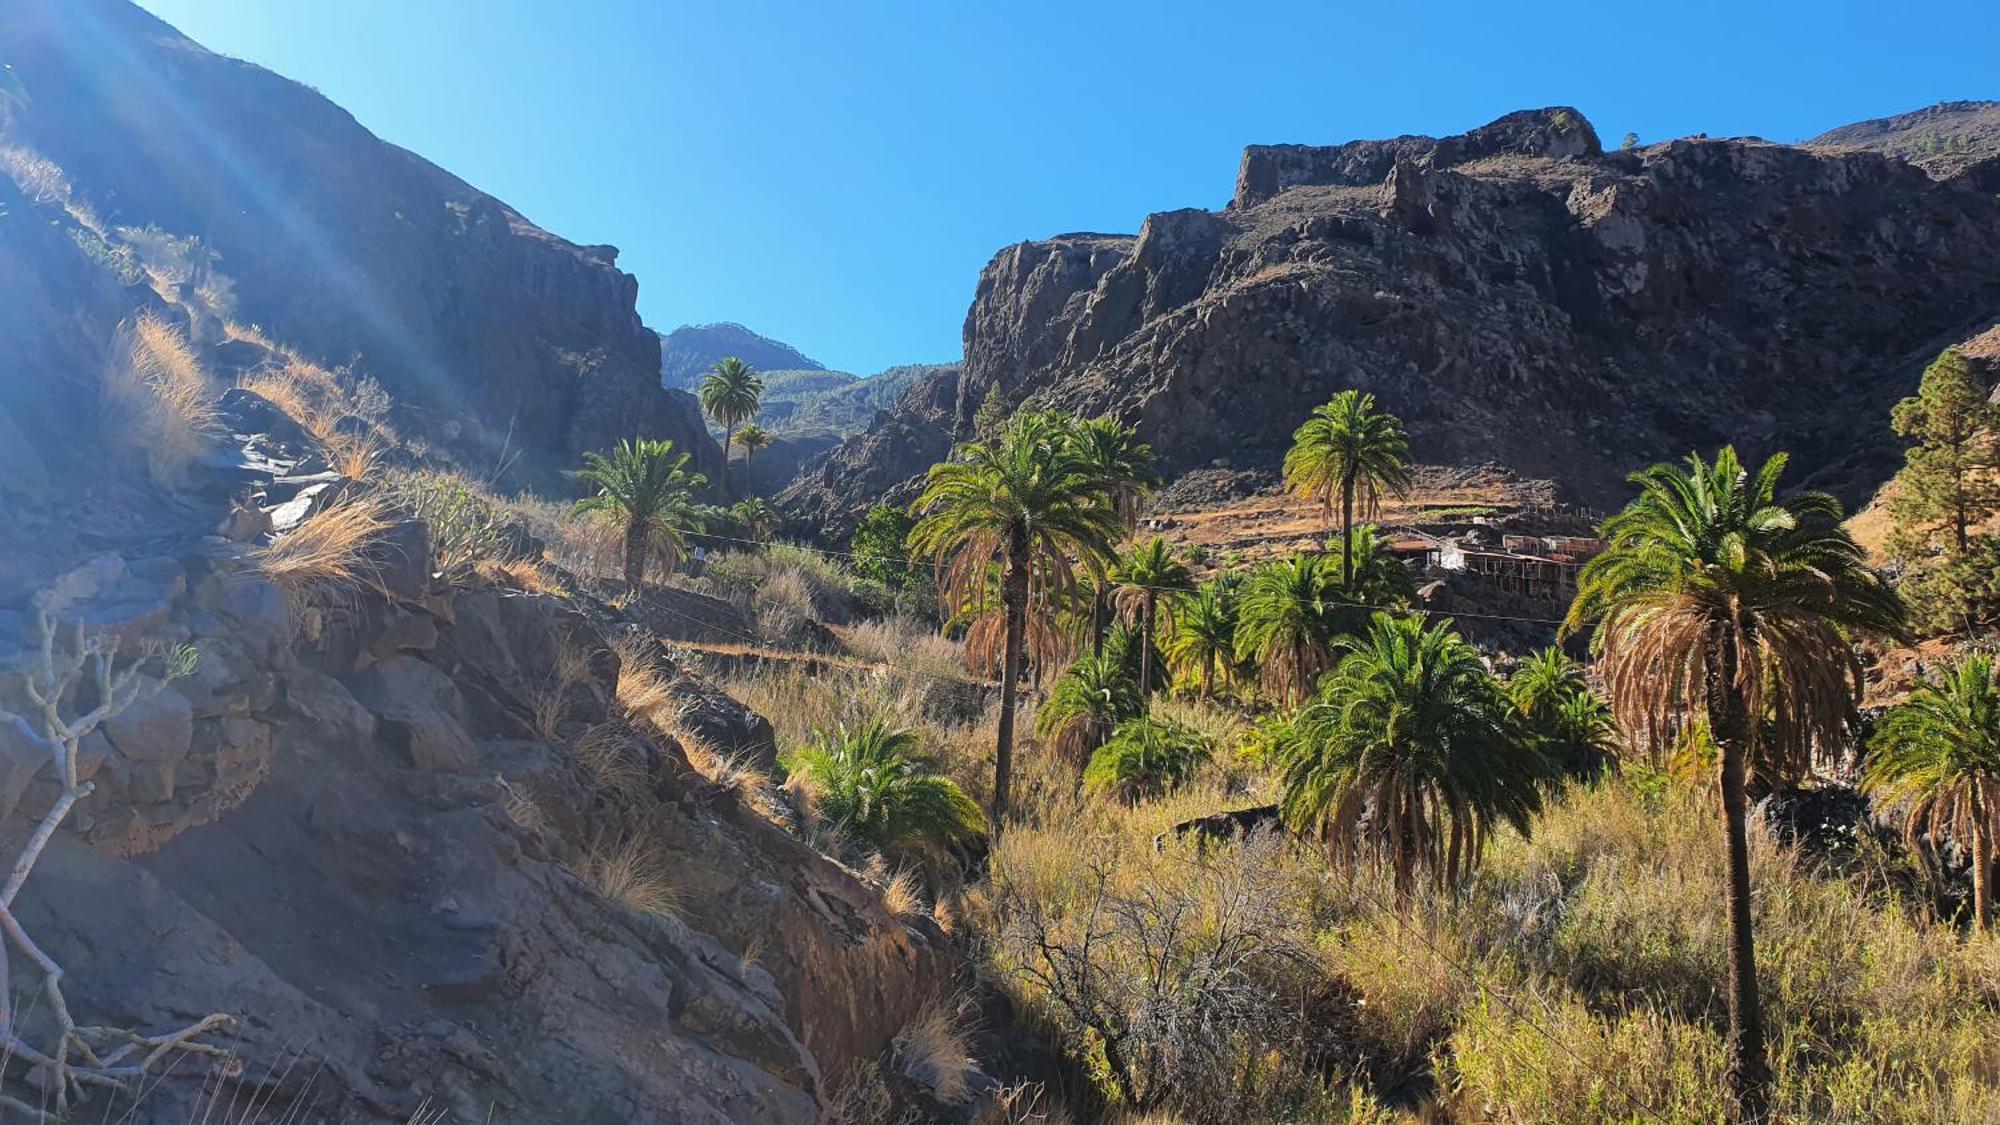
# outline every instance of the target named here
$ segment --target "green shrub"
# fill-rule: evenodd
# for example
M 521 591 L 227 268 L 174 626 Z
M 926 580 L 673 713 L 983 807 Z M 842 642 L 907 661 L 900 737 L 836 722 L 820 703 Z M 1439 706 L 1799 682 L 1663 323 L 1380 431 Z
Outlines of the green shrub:
M 1214 746 L 1202 733 L 1179 721 L 1140 717 L 1126 720 L 1117 726 L 1108 741 L 1093 754 L 1083 776 L 1086 790 L 1093 794 L 1112 794 L 1128 802 L 1163 793 L 1187 782 L 1213 755 Z
M 463 581 L 476 563 L 486 560 L 503 561 L 512 557 L 510 522 L 505 512 L 464 480 L 445 473 L 424 471 L 393 474 L 387 483 L 388 490 L 428 525 L 434 564 L 449 583 Z

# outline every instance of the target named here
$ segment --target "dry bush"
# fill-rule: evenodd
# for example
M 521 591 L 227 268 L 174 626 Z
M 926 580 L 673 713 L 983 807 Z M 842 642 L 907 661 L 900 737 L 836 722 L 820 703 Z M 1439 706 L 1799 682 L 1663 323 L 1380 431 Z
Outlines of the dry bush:
M 383 443 L 373 434 L 359 436 L 336 432 L 324 442 L 328 464 L 337 473 L 352 480 L 367 481 L 373 478 L 375 468 L 385 449 Z
M 106 416 L 115 434 L 145 452 L 150 475 L 159 483 L 170 485 L 184 481 L 188 469 L 210 445 L 218 424 L 209 384 L 193 351 L 178 328 L 148 311 L 121 328 L 101 385 Z
M 814 637 L 813 626 L 818 620 L 811 584 L 801 570 L 788 568 L 770 573 L 756 588 L 749 599 L 749 609 L 754 618 L 756 635 L 765 643 L 784 648 L 803 649 L 813 647 Z
M 572 516 L 567 505 L 524 494 L 498 501 L 511 517 L 544 543 L 545 556 L 553 563 L 587 583 L 620 576 L 622 568 L 623 536 L 615 521 L 596 513 L 579 517 Z
M 379 569 L 370 552 L 391 523 L 388 506 L 379 498 L 347 496 L 332 504 L 255 552 L 259 571 L 284 592 L 297 620 L 302 610 L 344 604 L 365 588 L 380 585 Z
M 679 917 L 685 900 L 685 890 L 672 880 L 665 857 L 640 831 L 608 831 L 601 834 L 583 854 L 577 874 L 600 894 L 641 912 L 668 917 Z
M 526 593 L 567 599 L 573 594 L 559 576 L 543 565 L 524 559 L 480 559 L 472 565 L 472 576 L 483 585 L 508 588 Z
M 965 1101 L 970 1091 L 969 1078 L 977 1067 L 971 1056 L 964 1015 L 957 1007 L 941 1002 L 933 1002 L 920 1011 L 897 1035 L 892 1044 L 897 1068 L 903 1075 L 931 1092 L 938 1102 L 955 1106 Z
M 0 169 L 11 178 L 22 192 L 37 204 L 69 201 L 71 194 L 71 185 L 65 172 L 55 163 L 30 149 L 16 145 L 0 145 Z
M 294 354 L 286 357 L 282 364 L 264 366 L 240 378 L 237 386 L 267 400 L 323 444 L 330 444 L 341 435 L 339 422 L 353 413 L 338 382 L 329 371 Z

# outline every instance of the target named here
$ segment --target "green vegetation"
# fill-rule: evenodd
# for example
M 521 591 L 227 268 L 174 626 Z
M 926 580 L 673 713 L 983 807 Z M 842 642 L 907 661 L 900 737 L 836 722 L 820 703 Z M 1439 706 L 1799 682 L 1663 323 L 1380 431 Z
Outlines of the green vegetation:
M 1113 795 L 1129 803 L 1185 784 L 1213 755 L 1214 747 L 1199 731 L 1181 722 L 1137 716 L 1119 723 L 1107 741 L 1093 753 L 1082 776 L 1086 792 Z
M 1836 745 L 1860 688 L 1860 671 L 1849 642 L 1856 634 L 1901 635 L 1904 614 L 1896 597 L 1863 563 L 1861 550 L 1842 527 L 1840 505 L 1826 494 L 1805 492 L 1781 499 L 1776 490 L 1787 460 L 1775 455 L 1753 476 L 1727 446 L 1711 462 L 1691 455 L 1684 470 L 1660 464 L 1632 476 L 1641 496 L 1603 526 L 1609 549 L 1584 567 L 1567 628 L 1596 624 L 1593 643 L 1621 723 L 1631 732 L 1671 731 L 1700 716 L 1719 749 L 1721 793 L 1729 855 L 1730 1083 L 1741 1117 L 1758 1120 L 1768 1111 L 1772 1080 L 1756 968 L 1746 816 L 1751 775 L 1768 784 L 1796 778 L 1816 742 Z
M 1364 854 L 1391 869 L 1397 899 L 1408 900 L 1420 869 L 1429 872 L 1440 892 L 1458 886 L 1471 874 L 1500 824 L 1526 835 L 1542 803 L 1541 786 L 1549 772 L 1538 741 L 1527 732 L 1476 651 L 1442 622 L 1427 628 L 1419 619 L 1377 614 L 1365 639 L 1357 641 L 1296 720 L 1300 736 L 1285 769 L 1281 809 L 1287 824 L 1298 832 L 1320 835 L 1351 858 Z
M 1871 756 L 1864 779 L 1864 789 L 1896 805 L 1912 846 L 1925 836 L 1934 846 L 1949 838 L 1962 843 L 1972 872 L 1972 917 L 1974 928 L 1987 929 L 1992 920 L 1991 887 L 1994 842 L 2000 823 L 2000 686 L 1995 685 L 1995 662 L 1986 654 L 1972 654 L 1955 661 L 1918 686 L 1907 701 L 1889 710 L 1870 741 Z
M 991 567 L 1001 566 L 999 605 L 1004 618 L 1004 656 L 1001 667 L 1001 714 L 997 733 L 991 818 L 998 832 L 1007 816 L 1016 702 L 1022 670 L 1030 598 L 1063 598 L 1074 588 L 1077 565 L 1095 574 L 1105 570 L 1120 530 L 1110 482 L 1079 447 L 1075 420 L 1054 411 L 1017 413 L 997 442 L 976 441 L 960 447 L 956 459 L 933 467 L 913 509 L 924 513 L 909 535 L 912 549 L 937 559 L 946 613 L 956 615 L 989 592 Z
M 910 561 L 907 540 L 917 521 L 907 510 L 893 505 L 878 503 L 868 509 L 852 534 L 849 545 L 852 565 L 857 574 L 895 589 L 904 589 L 922 584 L 924 576 Z
M 642 588 L 650 558 L 659 557 L 670 573 L 685 548 L 685 535 L 699 524 L 694 492 L 706 484 L 705 476 L 687 473 L 688 453 L 675 454 L 672 441 L 623 441 L 608 453 L 585 453 L 585 467 L 577 472 L 578 479 L 599 491 L 575 503 L 572 514 L 601 514 L 617 522 L 622 535 L 623 575 L 627 589 L 635 594 Z
M 1118 562 L 1111 575 L 1112 599 L 1124 620 L 1138 629 L 1140 661 L 1139 682 L 1142 691 L 1150 692 L 1155 686 L 1154 662 L 1156 629 L 1164 595 L 1170 626 L 1181 594 L 1193 591 L 1193 578 L 1187 567 L 1173 552 L 1162 538 L 1156 536 L 1149 541 L 1128 551 Z
M 703 377 L 698 390 L 698 398 L 704 411 L 725 429 L 722 447 L 723 459 L 718 490 L 726 503 L 729 493 L 728 464 L 734 432 L 737 426 L 757 416 L 763 391 L 763 382 L 753 368 L 738 357 L 730 356 L 720 361 Z
M 1616 761 L 1619 732 L 1607 705 L 1589 687 L 1582 667 L 1553 645 L 1524 660 L 1507 682 L 1506 692 L 1527 728 L 1538 739 L 1551 762 L 1572 777 L 1593 779 Z
M 1374 518 L 1382 493 L 1400 497 L 1408 491 L 1409 446 L 1399 419 L 1376 409 L 1374 396 L 1347 389 L 1316 410 L 1297 430 L 1283 467 L 1287 487 L 1303 498 L 1319 500 L 1323 515 L 1330 515 L 1338 499 L 1343 547 L 1342 585 L 1354 586 L 1355 561 L 1349 546 L 1357 501 L 1363 506 L 1363 518 Z
M 1897 403 L 1890 418 L 1896 434 L 1913 442 L 1894 481 L 1890 512 L 1895 524 L 1888 550 L 1911 570 L 1910 599 L 1920 627 L 1936 632 L 1954 626 L 1969 629 L 1991 620 L 2000 607 L 1979 576 L 1993 574 L 1994 544 L 1973 530 L 2000 509 L 2000 489 L 1994 474 L 2000 467 L 2000 447 L 1993 429 L 2000 423 L 2000 408 L 1988 402 L 1990 388 L 1961 353 L 1947 348 L 1924 372 L 1916 394 Z
M 775 439 L 771 433 L 755 422 L 747 422 L 735 436 L 736 444 L 745 451 L 744 470 L 746 481 L 753 482 L 745 486 L 754 489 L 754 457 L 757 452 L 769 446 Z
M 978 806 L 953 782 L 932 772 L 930 760 L 920 755 L 920 737 L 914 730 L 891 726 L 887 720 L 876 718 L 860 724 L 820 732 L 813 745 L 798 750 L 783 761 L 787 774 L 802 784 L 818 814 L 850 838 L 888 853 L 935 855 L 976 840 L 985 829 Z
M 1143 714 L 1145 707 L 1137 683 L 1126 665 L 1124 653 L 1115 651 L 1081 655 L 1056 681 L 1047 700 L 1037 709 L 1036 732 L 1061 759 L 1080 764 L 1086 762 L 1111 736 L 1120 723 Z
M 1192 596 L 1183 600 L 1175 613 L 1174 626 L 1167 636 L 1164 655 L 1176 672 L 1183 677 L 1199 678 L 1202 698 L 1213 699 L 1218 678 L 1225 684 L 1233 684 L 1240 666 L 1236 650 L 1236 636 L 1239 620 L 1238 582 L 1219 578 L 1202 584 Z

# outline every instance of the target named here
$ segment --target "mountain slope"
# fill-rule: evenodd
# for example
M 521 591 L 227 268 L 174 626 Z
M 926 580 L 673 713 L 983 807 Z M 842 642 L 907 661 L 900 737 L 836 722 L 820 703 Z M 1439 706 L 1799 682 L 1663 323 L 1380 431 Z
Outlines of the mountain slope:
M 1874 151 L 1907 159 L 1938 175 L 1946 175 L 1984 159 L 2000 155 L 2000 101 L 1959 101 L 1942 103 L 1908 113 L 1855 123 L 1828 131 L 1808 141 L 1809 145 Z
M 661 335 L 661 383 L 668 388 L 695 391 L 702 376 L 723 358 L 732 356 L 740 358 L 760 371 L 773 370 L 824 371 L 823 366 L 787 344 L 759 334 L 740 324 L 724 322 L 707 325 L 684 325 Z
M 522 466 L 545 481 L 580 453 L 636 431 L 673 438 L 710 465 L 715 461 L 691 399 L 660 391 L 658 343 L 635 313 L 637 281 L 617 268 L 614 247 L 575 245 L 536 227 L 511 208 L 409 152 L 383 142 L 315 91 L 254 66 L 211 53 L 124 0 L 18 0 L 0 9 L 0 54 L 12 67 L 21 92 L 7 99 L 4 142 L 45 156 L 66 173 L 78 201 L 105 224 L 197 239 L 225 277 L 232 319 L 262 328 L 329 365 L 351 361 L 377 378 L 407 410 L 410 435 L 487 454 L 526 450 Z
M 1172 475 L 1216 464 L 1274 470 L 1300 418 L 1343 386 L 1370 390 L 1408 421 L 1416 456 L 1432 462 L 1498 462 L 1531 476 L 1555 478 L 1573 497 L 1604 507 L 1623 499 L 1626 473 L 1652 460 L 1734 440 L 1755 455 L 1782 446 L 1796 454 L 1795 481 L 1813 473 L 1855 500 L 1894 466 L 1885 417 L 1929 356 L 2000 312 L 2000 207 L 1980 165 L 1938 182 L 1903 160 L 1872 153 L 1697 138 L 1608 153 L 1574 109 L 1517 112 L 1462 136 L 1247 149 L 1229 208 L 1151 215 L 1136 236 L 1070 235 L 1004 248 L 983 271 L 965 326 L 965 365 L 944 420 L 936 396 L 912 390 L 903 415 L 848 443 L 786 496 L 797 511 L 838 533 L 872 497 L 842 489 L 867 480 L 892 490 L 920 472 L 988 395 L 1125 418 L 1155 445 Z

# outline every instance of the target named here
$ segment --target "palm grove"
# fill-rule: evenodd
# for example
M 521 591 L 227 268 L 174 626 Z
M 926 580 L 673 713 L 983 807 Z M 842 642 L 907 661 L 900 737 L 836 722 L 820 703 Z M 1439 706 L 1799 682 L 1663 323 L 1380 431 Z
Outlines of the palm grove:
M 1411 578 L 1370 520 L 1410 486 L 1411 450 L 1401 423 L 1362 392 L 1343 391 L 1300 425 L 1284 465 L 1287 488 L 1318 505 L 1330 524 L 1328 548 L 1196 579 L 1198 567 L 1157 538 L 1135 538 L 1136 521 L 1155 479 L 1152 453 L 1126 426 L 1030 408 L 989 426 L 930 471 L 909 511 L 878 505 L 853 541 L 854 567 L 895 585 L 934 579 L 943 621 L 965 641 L 967 660 L 999 681 L 990 799 L 983 816 L 902 731 L 876 724 L 828 732 L 791 762 L 835 794 L 831 816 L 884 850 L 931 856 L 1012 824 L 1018 702 L 1033 690 L 1036 745 L 1070 764 L 1078 785 L 1105 800 L 1133 803 L 1170 791 L 1225 747 L 1160 704 L 1177 693 L 1224 702 L 1255 719 L 1254 747 L 1279 769 L 1281 821 L 1338 867 L 1384 871 L 1399 905 L 1420 894 L 1454 896 L 1474 878 L 1496 833 L 1530 834 L 1553 804 L 1629 763 L 1645 769 L 1672 759 L 1702 763 L 1725 844 L 1727 1084 L 1739 1120 L 1770 1113 L 1773 1069 L 1760 994 L 1750 840 L 1752 796 L 1800 782 L 1855 741 L 1862 643 L 1905 641 L 1912 630 L 1970 632 L 1994 620 L 1995 539 L 1980 529 L 1999 503 L 1987 390 L 1962 357 L 1946 352 L 1894 414 L 1894 429 L 1914 443 L 1892 492 L 1899 591 L 1869 566 L 1829 495 L 1784 489 L 1785 456 L 1745 465 L 1732 448 L 1635 473 L 1636 500 L 1604 524 L 1605 551 L 1585 566 L 1562 632 L 1589 639 L 1591 669 L 1550 647 L 1501 680 L 1451 622 L 1417 610 Z M 1912 841 L 1965 856 L 1972 869 L 1971 925 L 1990 925 L 1992 846 L 2000 823 L 2000 690 L 1989 658 L 1950 660 L 1874 726 L 1861 766 L 1862 785 L 1905 823 Z M 585 469 L 600 494 L 580 504 L 627 518 L 628 562 L 688 524 L 686 479 L 664 486 L 676 501 L 638 504 L 628 498 L 682 472 L 669 451 L 625 449 Z M 719 367 L 711 411 L 728 431 L 751 416 Z M 613 471 L 634 458 L 654 465 L 648 473 Z M 1121 1093 L 1139 1102 L 1136 1078 Z

